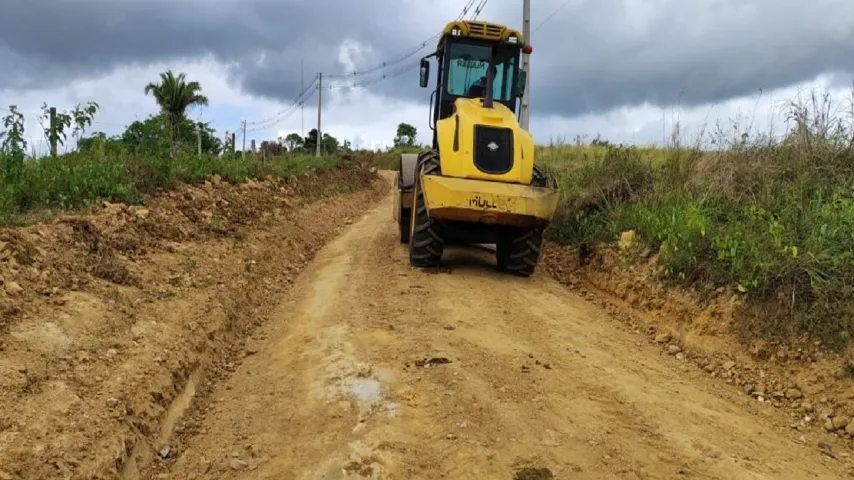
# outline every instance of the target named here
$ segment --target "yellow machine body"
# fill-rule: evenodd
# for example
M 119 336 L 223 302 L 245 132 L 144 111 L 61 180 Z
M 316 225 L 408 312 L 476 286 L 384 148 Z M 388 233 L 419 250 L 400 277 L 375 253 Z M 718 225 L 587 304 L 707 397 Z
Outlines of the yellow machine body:
M 521 51 L 530 52 L 519 32 L 502 25 L 478 21 L 456 21 L 447 24 L 434 55 L 438 61 L 439 75 L 432 109 L 434 124 L 433 148 L 417 154 L 402 154 L 395 182 L 394 218 L 399 223 L 401 242 L 409 244 L 411 265 L 424 267 L 439 265 L 445 244 L 495 244 L 499 268 L 524 276 L 532 274 L 538 260 L 543 231 L 552 220 L 558 205 L 560 193 L 553 178 L 535 167 L 534 142 L 530 133 L 519 125 L 514 111 L 527 75 L 518 68 Z M 426 87 L 430 69 L 425 57 L 422 61 L 421 86 Z M 481 78 L 472 85 L 470 78 Z

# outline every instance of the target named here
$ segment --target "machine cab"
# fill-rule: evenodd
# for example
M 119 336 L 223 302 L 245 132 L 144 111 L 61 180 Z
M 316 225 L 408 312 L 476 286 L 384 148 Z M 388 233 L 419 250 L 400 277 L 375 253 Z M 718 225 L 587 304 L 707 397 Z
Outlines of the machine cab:
M 480 98 L 484 107 L 491 108 L 494 102 L 501 103 L 513 112 L 517 113 L 517 101 L 525 90 L 526 74 L 519 66 L 521 53 L 531 53 L 531 47 L 524 44 L 522 35 L 517 31 L 498 24 L 475 21 L 456 21 L 447 24 L 438 43 L 437 51 L 421 60 L 420 85 L 425 88 L 429 83 L 430 65 L 428 58 L 435 56 L 438 64 L 437 84 L 431 98 L 431 127 L 434 131 L 434 147 L 436 142 L 435 122 L 453 115 L 455 101 L 459 98 Z M 491 89 L 488 81 L 492 78 Z

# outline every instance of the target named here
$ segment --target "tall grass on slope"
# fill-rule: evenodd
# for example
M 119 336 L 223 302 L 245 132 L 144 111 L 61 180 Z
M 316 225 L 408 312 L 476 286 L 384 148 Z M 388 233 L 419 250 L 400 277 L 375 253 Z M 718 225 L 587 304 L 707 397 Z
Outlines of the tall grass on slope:
M 564 193 L 558 218 L 548 235 L 558 242 L 577 245 L 615 241 L 620 232 L 632 229 L 651 251 L 660 253 L 661 276 L 668 282 L 696 285 L 706 290 L 732 284 L 757 304 L 772 305 L 779 314 L 758 327 L 758 334 L 791 335 L 804 331 L 836 344 L 844 343 L 852 330 L 852 305 L 854 290 L 854 115 L 841 113 L 829 96 L 813 97 L 809 104 L 791 104 L 789 113 L 794 127 L 782 141 L 768 136 L 755 140 L 717 138 L 717 150 L 682 149 L 660 150 L 654 153 L 629 147 L 604 147 L 593 150 L 567 147 L 539 156 L 559 178 Z
M 117 202 L 138 202 L 142 196 L 160 189 L 172 188 L 177 181 L 194 184 L 203 182 L 208 176 L 217 174 L 227 181 L 240 182 L 250 178 L 262 178 L 269 175 L 282 178 L 309 171 L 320 171 L 333 168 L 339 164 L 341 158 L 333 156 L 292 155 L 272 158 L 265 162 L 258 156 L 237 157 L 208 155 L 199 156 L 193 153 L 182 153 L 173 161 L 166 155 L 139 155 L 117 149 L 110 151 L 69 153 L 55 158 L 46 157 L 26 161 L 16 177 L 0 179 L 0 224 L 11 224 L 18 215 L 40 208 L 63 209 L 77 209 L 106 200 Z M 0 172 L 4 171 L 5 158 L 0 154 Z

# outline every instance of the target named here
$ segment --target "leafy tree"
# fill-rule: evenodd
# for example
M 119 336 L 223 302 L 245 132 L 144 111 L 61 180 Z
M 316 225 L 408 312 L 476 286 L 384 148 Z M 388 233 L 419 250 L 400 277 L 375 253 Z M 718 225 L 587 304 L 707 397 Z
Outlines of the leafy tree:
M 266 153 L 267 155 L 272 156 L 282 155 L 286 152 L 285 146 L 281 143 L 277 141 L 269 141 L 265 140 L 261 142 L 260 147 L 261 151 Z
M 72 122 L 72 116 L 64 111 L 57 110 L 55 114 L 55 123 L 54 127 L 55 131 L 57 145 L 62 146 L 67 138 L 65 129 L 70 127 Z M 42 114 L 38 119 L 43 131 L 44 136 L 49 145 L 53 145 L 51 137 L 52 133 L 50 121 L 50 108 L 44 101 L 41 107 Z
M 168 129 L 163 116 L 157 115 L 152 115 L 142 121 L 135 121 L 130 124 L 121 135 L 121 140 L 128 150 L 137 153 L 152 153 L 161 152 L 170 145 Z
M 131 151 L 139 153 L 152 153 L 161 152 L 170 145 L 171 130 L 162 115 L 151 115 L 143 121 L 136 121 L 130 124 L 121 136 L 121 142 Z M 197 132 L 201 133 L 202 147 L 202 153 L 220 154 L 223 150 L 223 142 L 216 136 L 215 132 L 207 122 L 196 122 L 185 118 L 178 127 L 177 132 L 178 143 L 191 146 L 193 151 L 198 140 Z
M 405 146 L 414 146 L 417 135 L 417 128 L 407 123 L 400 123 L 397 128 L 396 135 L 394 139 L 394 146 L 398 147 Z
M 235 152 L 235 146 L 232 140 L 232 136 L 230 132 L 226 131 L 225 134 L 225 139 L 223 143 L 223 153 L 234 154 Z
M 177 77 L 170 70 L 160 74 L 160 83 L 149 83 L 144 90 L 146 95 L 151 94 L 161 109 L 162 113 L 166 118 L 171 140 L 171 158 L 175 158 L 181 142 L 181 126 L 186 117 L 186 112 L 189 107 L 196 105 L 208 105 L 208 98 L 201 94 L 201 85 L 195 81 L 187 82 L 185 73 L 180 73 Z
M 118 135 L 108 137 L 104 132 L 96 131 L 90 135 L 79 139 L 77 143 L 77 148 L 79 152 L 83 152 L 88 154 L 93 153 L 97 155 L 97 157 L 101 158 L 108 153 L 118 153 L 123 151 L 125 147 L 122 141 L 122 137 Z
M 2 163 L 2 170 L 3 178 L 9 182 L 15 182 L 19 180 L 23 168 L 23 164 L 26 154 L 27 142 L 25 135 L 24 115 L 18 109 L 16 105 L 10 105 L 8 109 L 10 113 L 3 119 L 3 125 L 6 129 L 0 150 Z
M 180 138 L 182 142 L 190 143 L 196 145 L 198 138 L 198 133 L 201 133 L 201 146 L 202 153 L 207 153 L 217 155 L 223 152 L 224 148 L 223 142 L 218 138 L 214 129 L 206 122 L 185 120 L 181 123 L 180 132 Z
M 316 149 L 317 139 L 318 132 L 317 129 L 311 129 L 308 133 L 303 142 L 303 146 L 305 150 L 309 151 L 313 151 Z
M 321 153 L 330 154 L 337 152 L 339 149 L 339 140 L 325 132 L 321 138 Z M 317 140 L 317 129 L 311 129 L 304 141 L 304 151 L 313 152 L 316 150 Z
M 330 154 L 339 151 L 339 143 L 338 139 L 332 136 L 327 133 L 322 135 L 321 144 L 321 149 L 322 153 Z
M 283 143 L 289 152 L 294 152 L 298 150 L 303 150 L 305 146 L 303 137 L 296 133 L 291 133 L 284 138 Z
M 74 128 L 71 135 L 78 140 L 82 139 L 87 127 L 91 126 L 100 104 L 96 102 L 87 102 L 84 108 L 78 104 L 71 112 L 71 116 L 74 124 Z

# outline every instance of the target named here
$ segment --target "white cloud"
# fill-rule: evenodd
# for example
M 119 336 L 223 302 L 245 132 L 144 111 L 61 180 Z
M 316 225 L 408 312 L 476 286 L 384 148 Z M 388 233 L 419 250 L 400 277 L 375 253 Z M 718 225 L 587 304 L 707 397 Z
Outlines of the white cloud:
M 167 69 L 186 72 L 189 78 L 200 82 L 206 95 L 210 98 L 210 107 L 190 111 L 190 117 L 212 122 L 219 135 L 236 130 L 242 117 L 255 122 L 275 116 L 287 106 L 241 93 L 229 83 L 228 68 L 210 58 L 120 68 L 102 77 L 75 80 L 62 88 L 50 90 L 0 91 L 0 106 L 18 105 L 27 117 L 26 129 L 32 145 L 41 153 L 48 151 L 37 120 L 42 101 L 63 110 L 85 101 L 96 101 L 102 106 L 93 129 L 112 134 L 120 133 L 126 124 L 158 111 L 153 99 L 144 95 L 143 89 L 146 83 L 157 80 L 159 73 Z M 532 131 L 538 144 L 557 139 L 571 141 L 578 135 L 597 136 L 616 142 L 644 144 L 661 143 L 663 137 L 669 139 L 676 121 L 680 123 L 683 142 L 693 142 L 702 127 L 713 128 L 718 120 L 725 126 L 741 115 L 743 125 L 753 121 L 754 131 L 766 132 L 773 127 L 778 132 L 785 128 L 785 116 L 780 103 L 795 97 L 799 90 L 814 88 L 831 93 L 840 100 L 848 91 L 835 86 L 833 78 L 821 76 L 808 84 L 731 100 L 715 105 L 685 109 L 674 108 L 665 110 L 648 106 L 619 108 L 607 113 L 569 118 L 554 115 L 542 116 L 534 109 L 531 114 Z M 371 86 L 324 91 L 323 130 L 358 147 L 371 148 L 384 147 L 391 144 L 397 125 L 403 121 L 418 127 L 420 143 L 430 143 L 433 134 L 428 128 L 429 92 L 425 89 L 420 101 L 402 100 L 383 95 L 383 82 Z M 258 142 L 292 132 L 306 132 L 316 126 L 316 95 L 302 109 L 297 108 L 264 130 L 247 134 L 247 147 L 253 138 Z M 342 47 L 339 60 L 346 65 L 355 57 L 370 56 L 370 50 L 354 42 L 349 42 Z M 238 132 L 238 146 L 242 140 Z
M 659 145 L 672 142 L 674 132 L 678 133 L 680 144 L 694 144 L 703 135 L 707 140 L 719 127 L 734 136 L 747 132 L 753 137 L 760 135 L 774 135 L 778 137 L 788 128 L 787 117 L 791 101 L 802 102 L 808 100 L 810 92 L 828 93 L 839 108 L 849 105 L 850 90 L 837 86 L 832 76 L 822 75 L 810 82 L 769 92 L 758 92 L 754 95 L 732 99 L 718 104 L 687 108 L 676 105 L 666 109 L 646 105 L 638 107 L 624 107 L 615 109 L 605 114 L 585 115 L 574 118 L 566 118 L 554 115 L 543 117 L 531 112 L 531 128 L 537 143 L 562 142 L 573 142 L 578 136 L 590 140 L 598 135 L 604 140 L 620 143 L 650 145 Z

